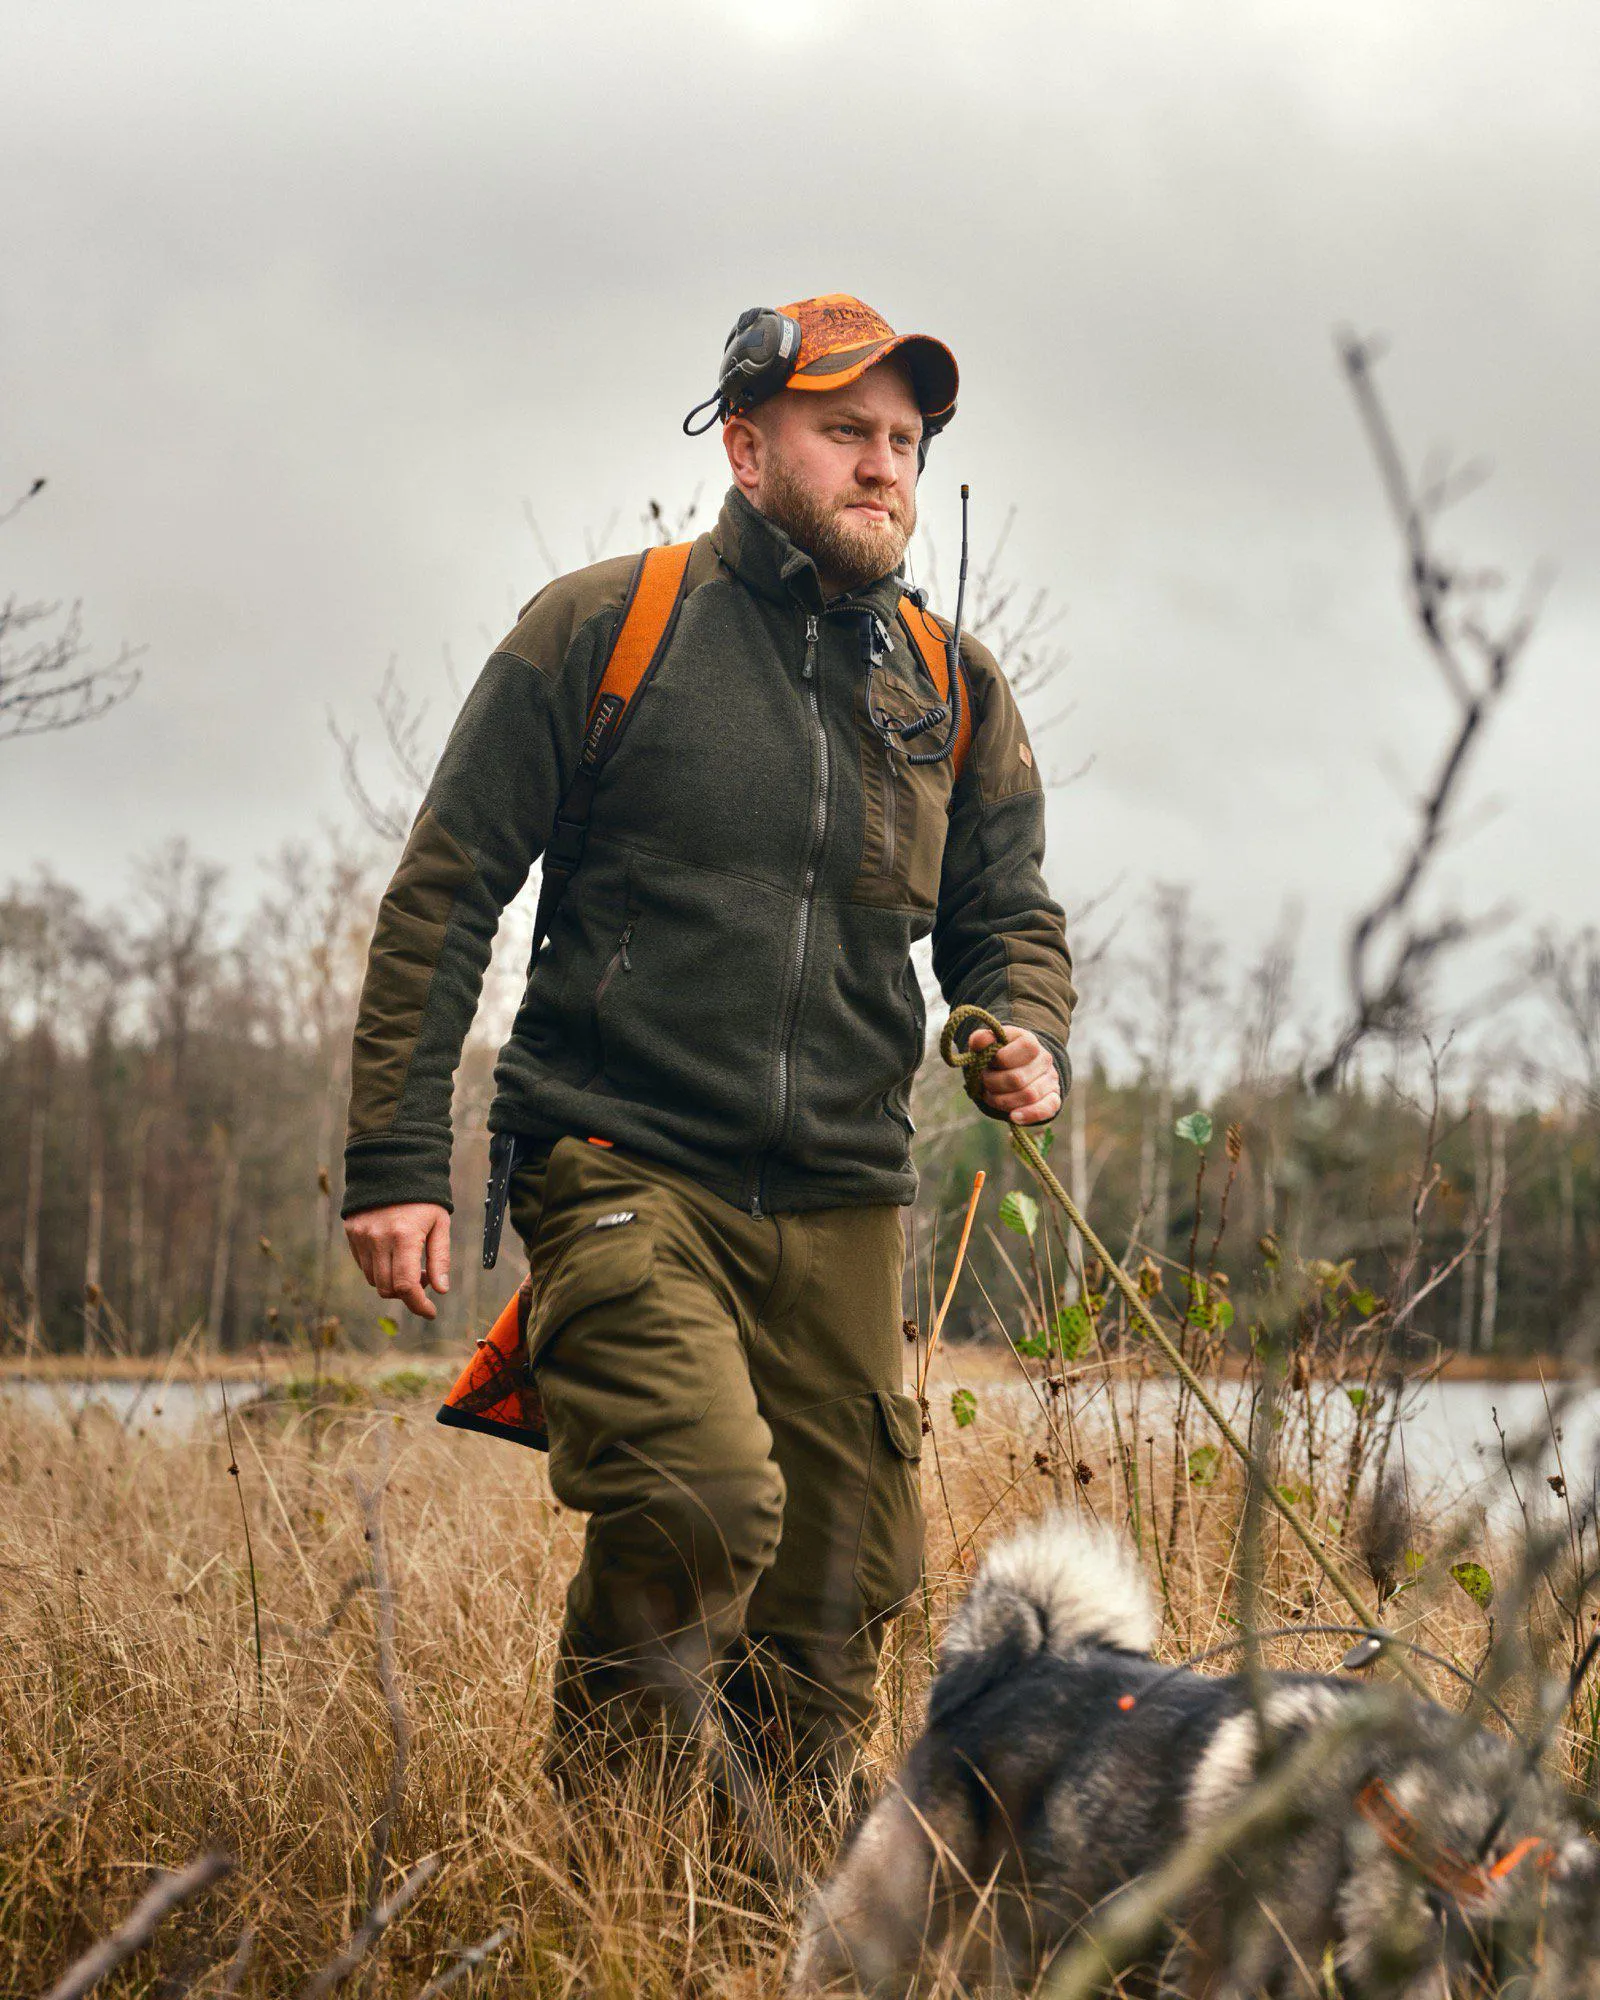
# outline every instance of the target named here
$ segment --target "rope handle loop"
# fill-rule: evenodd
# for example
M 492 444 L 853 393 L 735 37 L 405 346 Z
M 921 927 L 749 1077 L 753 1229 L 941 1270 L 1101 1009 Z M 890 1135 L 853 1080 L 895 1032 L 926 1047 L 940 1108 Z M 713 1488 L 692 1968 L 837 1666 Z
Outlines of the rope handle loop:
M 961 1004 L 951 1010 L 941 1031 L 939 1045 L 941 1057 L 947 1065 L 961 1072 L 966 1093 L 974 1103 L 982 1104 L 982 1074 L 1008 1039 L 1005 1028 L 991 1013 L 976 1004 Z M 993 1033 L 995 1040 L 990 1046 L 975 1050 L 958 1045 L 957 1037 L 964 1029 L 983 1026 Z

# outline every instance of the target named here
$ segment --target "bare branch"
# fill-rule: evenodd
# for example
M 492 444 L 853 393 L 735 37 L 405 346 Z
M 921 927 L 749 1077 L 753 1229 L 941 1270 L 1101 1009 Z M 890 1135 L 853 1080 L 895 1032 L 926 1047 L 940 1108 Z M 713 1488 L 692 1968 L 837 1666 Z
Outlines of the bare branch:
M 47 1993 L 44 2000 L 80 2000 L 94 1985 L 144 1946 L 166 1918 L 182 1905 L 200 1895 L 233 1867 L 232 1857 L 218 1850 L 202 1854 L 180 1871 L 160 1875 L 121 1926 L 78 1959 Z
M 12 519 L 42 491 L 47 482 L 45 477 L 39 476 L 34 479 L 27 488 L 10 506 L 0 513 L 0 525 L 4 525 Z
M 328 731 L 340 753 L 340 775 L 348 798 L 368 828 L 385 840 L 399 842 L 405 838 L 409 823 L 393 806 L 380 803 L 369 791 L 362 776 L 359 761 L 359 739 L 353 732 L 345 735 L 331 711 L 326 718 Z
M 512 1933 L 509 1926 L 503 1926 L 477 1944 L 461 1950 L 456 1956 L 454 1964 L 428 1981 L 414 1996 L 414 2000 L 433 2000 L 450 1989 L 469 1973 L 486 1963 L 509 1939 Z
M 0 741 L 62 730 L 95 719 L 133 694 L 141 676 L 133 664 L 139 653 L 124 644 L 110 663 L 92 665 L 82 637 L 80 605 L 74 604 L 64 612 L 59 604 L 21 601 L 13 596 L 0 603 Z M 40 476 L 0 514 L 0 526 L 12 521 L 44 488 L 47 480 Z
M 59 605 L 21 602 L 12 597 L 0 605 L 0 741 L 62 730 L 95 719 L 133 694 L 141 676 L 133 664 L 138 652 L 124 645 L 109 663 L 91 666 L 82 636 L 80 607 L 75 603 L 63 614 Z
M 1461 473 L 1436 472 L 1415 491 L 1372 375 L 1378 345 L 1343 334 L 1338 342 L 1340 358 L 1406 551 L 1407 593 L 1414 621 L 1456 707 L 1456 722 L 1426 793 L 1418 803 L 1411 843 L 1389 884 L 1352 927 L 1347 947 L 1349 1012 L 1330 1053 L 1312 1075 L 1313 1088 L 1323 1092 L 1335 1086 L 1355 1052 L 1369 1037 L 1401 1034 L 1414 1024 L 1426 979 L 1439 957 L 1483 928 L 1483 922 L 1448 911 L 1428 923 L 1413 916 L 1416 900 L 1441 847 L 1472 754 L 1507 687 L 1534 626 L 1532 595 L 1501 631 L 1492 633 L 1472 605 L 1496 581 L 1488 572 L 1467 572 L 1438 554 L 1431 533 L 1439 512 L 1482 476 L 1473 467 Z
M 320 1968 L 301 1990 L 299 2000 L 315 2000 L 332 1991 L 355 1970 L 383 1933 L 410 1905 L 439 1871 L 443 1864 L 443 1857 L 432 1853 L 419 1861 L 402 1882 L 394 1895 L 373 1908 L 342 1950 Z

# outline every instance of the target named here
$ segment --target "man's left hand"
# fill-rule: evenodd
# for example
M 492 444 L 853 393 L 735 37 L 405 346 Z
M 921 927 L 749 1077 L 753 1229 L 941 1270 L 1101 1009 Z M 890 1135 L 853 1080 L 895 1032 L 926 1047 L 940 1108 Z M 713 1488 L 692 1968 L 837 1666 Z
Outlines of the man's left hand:
M 981 1074 L 981 1087 L 986 1104 L 1011 1122 L 1023 1125 L 1046 1123 L 1060 1111 L 1062 1100 L 1054 1057 L 1030 1030 L 1008 1025 L 1004 1029 L 1006 1039 Z M 971 1032 L 965 1045 L 973 1051 L 989 1047 L 996 1039 L 990 1029 L 980 1027 Z

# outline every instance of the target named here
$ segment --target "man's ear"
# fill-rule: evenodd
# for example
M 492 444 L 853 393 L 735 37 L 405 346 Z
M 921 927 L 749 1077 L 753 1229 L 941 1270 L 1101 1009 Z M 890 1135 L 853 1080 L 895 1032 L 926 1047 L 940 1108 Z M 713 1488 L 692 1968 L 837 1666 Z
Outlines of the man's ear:
M 766 440 L 757 424 L 746 415 L 733 415 L 723 426 L 723 443 L 734 481 L 752 499 L 759 487 L 766 446 Z

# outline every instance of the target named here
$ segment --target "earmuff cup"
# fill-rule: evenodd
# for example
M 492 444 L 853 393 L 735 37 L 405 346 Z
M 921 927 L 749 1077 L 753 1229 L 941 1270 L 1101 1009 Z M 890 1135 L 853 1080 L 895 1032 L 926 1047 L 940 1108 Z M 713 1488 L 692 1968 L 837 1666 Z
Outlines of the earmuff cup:
M 741 314 L 727 340 L 719 374 L 718 393 L 729 414 L 739 412 L 774 396 L 785 386 L 798 360 L 802 336 L 798 321 L 772 308 L 752 308 Z

